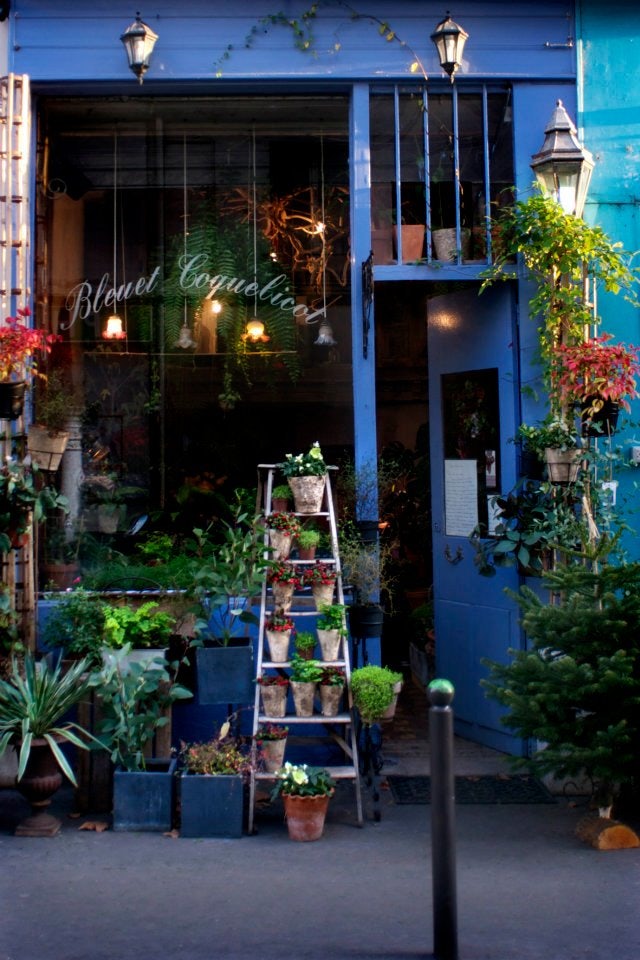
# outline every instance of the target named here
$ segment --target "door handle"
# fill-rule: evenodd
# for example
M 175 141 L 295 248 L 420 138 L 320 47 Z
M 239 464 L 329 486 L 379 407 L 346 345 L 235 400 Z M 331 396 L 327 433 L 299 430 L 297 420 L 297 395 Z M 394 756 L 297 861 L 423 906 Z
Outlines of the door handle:
M 451 552 L 450 546 L 447 544 L 444 550 L 444 555 L 446 560 L 453 565 L 457 564 L 463 560 L 463 553 L 461 545 L 457 547 L 455 555 Z

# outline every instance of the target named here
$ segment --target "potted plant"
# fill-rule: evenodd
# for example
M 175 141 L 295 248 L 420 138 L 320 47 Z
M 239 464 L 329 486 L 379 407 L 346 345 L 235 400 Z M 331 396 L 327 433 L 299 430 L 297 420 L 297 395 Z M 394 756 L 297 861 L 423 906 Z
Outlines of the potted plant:
M 287 695 L 289 688 L 289 678 L 280 674 L 262 674 L 257 678 L 257 682 L 260 688 L 260 694 L 262 705 L 264 715 L 271 718 L 281 718 L 285 716 L 286 712 Z
M 32 459 L 41 469 L 52 473 L 57 470 L 67 445 L 69 434 L 66 428 L 69 417 L 73 411 L 74 394 L 67 384 L 61 371 L 53 370 L 45 380 L 41 380 L 36 387 L 35 406 L 35 421 L 29 425 L 27 433 L 27 448 Z
M 315 693 L 317 684 L 320 680 L 322 675 L 322 666 L 319 661 L 312 659 L 305 659 L 294 655 L 291 661 L 290 686 L 292 691 L 296 715 L 303 717 L 308 717 L 313 715 Z
M 353 670 L 351 678 L 351 687 L 354 704 L 357 708 L 364 723 L 369 724 L 375 723 L 392 717 L 402 684 L 402 674 L 380 666 L 369 664 Z
M 291 608 L 294 591 L 301 586 L 301 581 L 296 569 L 292 564 L 285 561 L 278 561 L 271 565 L 268 572 L 267 578 L 272 590 L 276 608 L 285 612 Z
M 319 443 L 316 440 L 306 454 L 286 454 L 284 463 L 279 465 L 280 471 L 286 477 L 294 498 L 295 512 L 302 514 L 320 513 L 325 489 L 327 469 Z
M 299 532 L 296 537 L 298 549 L 298 556 L 300 560 L 310 561 L 315 559 L 316 550 L 320 542 L 321 534 L 317 529 L 310 527 L 304 527 Z
M 64 523 L 64 516 L 47 516 L 43 526 L 42 547 L 41 582 L 45 590 L 57 590 L 61 591 L 71 589 L 80 579 L 79 553 L 82 537 L 74 531 L 73 526 Z
M 265 624 L 265 631 L 268 643 L 269 653 L 271 662 L 279 663 L 288 661 L 289 644 L 294 625 L 293 621 L 283 613 L 276 611 L 269 618 Z
M 304 659 L 312 659 L 316 644 L 316 637 L 311 631 L 297 631 L 294 637 L 294 647 L 296 655 Z
M 381 637 L 384 620 L 384 610 L 378 599 L 382 592 L 389 598 L 393 579 L 391 563 L 391 551 L 387 543 L 382 541 L 378 544 L 363 543 L 351 524 L 345 524 L 340 531 L 340 551 L 344 581 L 354 591 L 354 601 L 348 609 L 351 634 L 360 638 Z
M 508 495 L 492 498 L 492 506 L 497 521 L 489 537 L 480 529 L 476 529 L 471 539 L 475 552 L 474 562 L 482 575 L 494 576 L 496 567 L 517 565 L 521 574 L 527 576 L 539 576 L 543 570 L 551 566 L 553 550 L 573 551 L 586 537 L 584 524 L 577 515 L 571 499 L 564 499 L 546 484 L 542 484 L 532 480 L 523 480 Z
M 7 460 L 0 468 L 0 552 L 6 552 L 12 548 L 23 546 L 29 535 L 32 521 L 39 522 L 47 512 L 58 508 L 67 509 L 67 500 L 52 487 L 42 485 L 40 473 L 35 466 L 30 467 L 12 460 Z
M 567 407 L 580 403 L 582 409 L 582 416 L 586 429 L 608 415 L 606 433 L 611 434 L 615 430 L 619 406 L 630 412 L 629 400 L 638 397 L 636 383 L 640 368 L 640 348 L 612 342 L 611 334 L 604 333 L 572 343 L 558 343 L 555 350 L 552 380 L 554 395 L 560 404 Z M 601 426 L 597 432 L 603 432 Z
M 277 512 L 266 516 L 265 523 L 269 532 L 269 541 L 273 557 L 276 561 L 287 560 L 291 551 L 293 542 L 300 530 L 300 523 L 296 515 L 291 513 Z
M 42 631 L 42 641 L 45 648 L 52 651 L 61 650 L 63 659 L 87 658 L 92 667 L 101 667 L 103 660 L 104 636 L 107 605 L 98 595 L 79 586 L 52 599 Z
M 267 773 L 275 773 L 283 764 L 289 730 L 288 726 L 265 723 L 260 726 L 253 737 L 258 753 L 258 761 Z
M 104 640 L 106 647 L 112 650 L 120 649 L 125 645 L 130 647 L 132 659 L 145 659 L 169 648 L 170 640 L 176 629 L 176 618 L 161 609 L 157 601 L 148 601 L 137 607 L 126 604 L 105 605 Z
M 335 717 L 339 712 L 340 705 L 344 691 L 346 681 L 346 677 L 344 668 L 335 666 L 323 666 L 318 688 L 320 697 L 322 715 L 328 717 Z
M 275 486 L 272 491 L 272 496 L 271 507 L 274 512 L 287 512 L 292 495 L 291 490 L 288 484 L 280 484 Z
M 58 336 L 26 326 L 32 311 L 26 307 L 17 309 L 17 317 L 7 317 L 0 329 L 0 419 L 16 420 L 23 412 L 25 390 L 36 376 L 42 376 L 38 369 L 39 360 L 50 353 L 53 343 L 58 340 Z
M 33 814 L 17 828 L 17 834 L 31 836 L 52 836 L 60 830 L 60 821 L 46 812 L 51 797 L 62 784 L 63 774 L 76 786 L 75 775 L 62 749 L 64 743 L 86 750 L 94 738 L 78 724 L 66 718 L 69 712 L 88 692 L 90 685 L 88 660 L 81 660 L 63 672 L 60 662 L 52 669 L 45 660 L 36 662 L 31 653 L 26 653 L 20 661 L 13 659 L 8 679 L 0 681 L 0 756 L 11 746 L 18 752 L 18 763 L 16 787 L 33 806 Z
M 116 474 L 110 473 L 87 475 L 83 483 L 83 493 L 86 505 L 85 516 L 86 529 L 110 535 L 117 533 L 124 524 L 126 517 L 126 505 L 129 498 L 143 492 L 141 488 L 135 486 L 122 484 Z
M 303 579 L 304 584 L 310 586 L 314 600 L 317 609 L 324 605 L 328 605 L 332 603 L 337 577 L 337 571 L 335 565 L 322 561 L 317 561 L 312 565 L 304 570 Z
M 287 762 L 276 774 L 277 781 L 272 792 L 272 800 L 282 796 L 289 838 L 295 841 L 314 841 L 320 839 L 323 833 L 329 801 L 335 789 L 335 782 L 326 768 L 312 767 L 305 764 L 295 765 Z
M 182 769 L 180 780 L 180 835 L 187 838 L 214 837 L 236 838 L 242 836 L 243 814 L 243 784 L 250 768 L 250 758 L 230 732 L 230 724 L 228 720 L 221 727 L 218 735 L 203 743 L 181 744 L 180 757 Z
M 346 636 L 345 617 L 345 606 L 341 604 L 330 604 L 320 606 L 320 615 L 316 625 L 323 661 L 333 661 L 338 659 L 342 638 Z
M 250 608 L 250 599 L 261 591 L 264 572 L 267 565 L 258 542 L 256 518 L 250 517 L 239 502 L 232 523 L 221 522 L 222 540 L 205 550 L 205 555 L 195 568 L 193 593 L 201 606 L 202 616 L 197 625 L 196 657 L 199 702 L 205 704 L 223 703 L 228 704 L 252 702 L 254 694 L 253 648 L 247 631 L 250 624 L 256 625 L 259 621 Z M 205 547 L 206 536 L 203 531 L 196 531 Z
M 100 691 L 103 713 L 99 728 L 99 738 L 108 751 L 115 768 L 113 778 L 113 826 L 115 830 L 165 831 L 171 828 L 173 808 L 173 783 L 177 763 L 175 758 L 167 757 L 151 758 L 147 756 L 157 730 L 168 724 L 172 703 L 193 697 L 191 692 L 175 682 L 177 664 L 169 665 L 161 655 L 146 662 L 129 661 L 130 648 L 126 645 L 120 650 L 115 651 L 101 671 L 92 675 L 91 682 Z
M 576 431 L 567 420 L 550 415 L 537 425 L 522 424 L 518 429 L 518 437 L 522 442 L 524 452 L 532 454 L 545 463 L 550 481 L 556 483 L 566 483 L 573 482 L 577 479 L 580 467 L 581 449 Z

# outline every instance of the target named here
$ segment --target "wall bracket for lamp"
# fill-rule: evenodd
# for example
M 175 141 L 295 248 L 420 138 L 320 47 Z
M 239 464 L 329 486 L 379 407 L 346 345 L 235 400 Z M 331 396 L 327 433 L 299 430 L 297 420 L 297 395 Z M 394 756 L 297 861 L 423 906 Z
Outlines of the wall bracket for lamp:
M 362 320 L 363 342 L 363 358 L 367 360 L 368 354 L 368 340 L 370 328 L 374 294 L 373 265 L 373 251 L 371 251 L 367 260 L 362 262 Z

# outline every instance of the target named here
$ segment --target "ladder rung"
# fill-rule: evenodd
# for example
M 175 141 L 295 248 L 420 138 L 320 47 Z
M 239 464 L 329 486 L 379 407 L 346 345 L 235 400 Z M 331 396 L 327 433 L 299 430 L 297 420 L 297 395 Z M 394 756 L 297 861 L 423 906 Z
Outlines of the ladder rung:
M 300 724 L 349 724 L 353 721 L 350 713 L 341 713 L 332 717 L 326 717 L 320 714 L 314 714 L 309 717 L 301 717 L 297 715 L 287 715 L 284 717 L 276 718 L 261 714 L 259 716 L 260 723 L 279 724 L 283 725 Z
M 334 766 L 324 767 L 334 779 L 355 779 L 357 774 L 354 765 L 345 765 L 343 766 Z M 255 775 L 256 780 L 269 780 L 273 781 L 277 779 L 275 774 L 266 772 L 257 772 Z

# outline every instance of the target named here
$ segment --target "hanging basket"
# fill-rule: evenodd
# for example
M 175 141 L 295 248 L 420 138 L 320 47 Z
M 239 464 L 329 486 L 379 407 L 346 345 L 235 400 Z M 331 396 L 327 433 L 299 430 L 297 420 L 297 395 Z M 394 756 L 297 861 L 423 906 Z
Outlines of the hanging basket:
M 289 477 L 288 482 L 292 492 L 294 500 L 295 512 L 302 514 L 311 514 L 320 512 L 325 488 L 325 476 L 312 476 Z
M 0 382 L 0 419 L 4 419 L 13 421 L 19 418 L 23 414 L 26 385 L 26 381 L 7 381 L 5 382 Z
M 27 437 L 27 446 L 32 462 L 36 463 L 41 470 L 51 472 L 57 471 L 67 446 L 69 436 L 68 432 L 61 431 L 51 434 L 46 427 L 36 424 L 29 425 Z
M 581 459 L 581 450 L 577 448 L 566 450 L 555 448 L 545 448 L 545 458 L 549 479 L 553 483 L 571 483 L 576 481 L 580 467 Z

